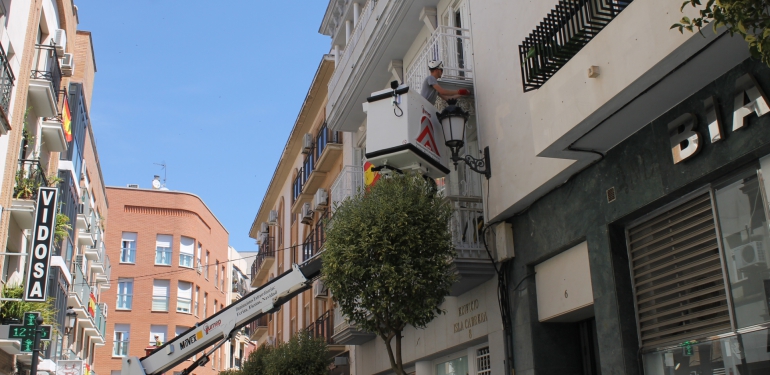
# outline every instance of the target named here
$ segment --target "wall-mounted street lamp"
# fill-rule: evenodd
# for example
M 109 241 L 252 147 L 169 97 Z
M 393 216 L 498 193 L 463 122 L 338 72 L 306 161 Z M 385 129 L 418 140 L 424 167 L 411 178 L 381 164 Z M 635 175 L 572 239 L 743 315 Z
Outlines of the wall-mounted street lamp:
M 459 156 L 459 149 L 464 146 L 464 135 L 467 121 L 469 117 L 469 113 L 463 110 L 457 105 L 457 99 L 447 99 L 448 106 L 441 111 L 443 112 L 437 114 L 438 119 L 441 124 L 446 146 L 452 151 L 451 160 L 453 161 L 456 171 L 458 161 L 462 161 L 466 163 L 471 170 L 484 175 L 487 179 L 491 178 L 489 147 L 484 147 L 484 157 L 481 159 L 477 159 L 469 155 L 462 157 Z
M 77 316 L 77 314 L 73 308 L 70 305 L 66 311 L 65 328 L 65 334 L 69 334 L 72 330 L 74 327 Z

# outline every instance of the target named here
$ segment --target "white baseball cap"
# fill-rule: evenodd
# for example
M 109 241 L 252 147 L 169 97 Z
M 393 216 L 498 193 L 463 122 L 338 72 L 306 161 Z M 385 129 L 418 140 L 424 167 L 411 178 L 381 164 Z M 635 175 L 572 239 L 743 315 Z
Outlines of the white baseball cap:
M 430 70 L 437 69 L 443 69 L 443 62 L 440 60 L 432 60 L 428 62 L 428 67 Z

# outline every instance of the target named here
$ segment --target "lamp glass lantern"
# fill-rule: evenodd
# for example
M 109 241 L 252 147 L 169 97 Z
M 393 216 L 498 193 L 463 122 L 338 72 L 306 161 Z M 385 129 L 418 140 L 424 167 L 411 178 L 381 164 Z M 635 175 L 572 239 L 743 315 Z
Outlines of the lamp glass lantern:
M 69 334 L 74 327 L 76 319 L 77 319 L 77 314 L 74 309 L 73 310 L 71 306 L 66 310 L 65 329 L 65 334 Z
M 479 159 L 473 157 L 469 155 L 459 156 L 460 149 L 464 146 L 465 132 L 467 122 L 469 118 L 470 114 L 457 105 L 457 99 L 451 99 L 446 101 L 448 105 L 441 113 L 437 113 L 438 120 L 441 124 L 442 130 L 444 136 L 445 144 L 451 151 L 451 160 L 453 161 L 456 171 L 459 160 L 465 162 L 471 170 L 484 175 L 488 180 L 491 176 L 489 153 L 489 147 L 484 148 L 483 158 Z

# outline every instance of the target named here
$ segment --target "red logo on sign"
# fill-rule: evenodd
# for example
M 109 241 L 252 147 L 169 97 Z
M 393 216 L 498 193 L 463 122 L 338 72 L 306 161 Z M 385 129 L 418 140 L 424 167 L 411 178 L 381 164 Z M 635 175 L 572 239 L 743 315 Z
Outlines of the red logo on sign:
M 430 115 L 423 107 L 423 115 L 420 121 L 420 123 L 424 126 L 420 134 L 417 138 L 417 142 L 423 145 L 427 148 L 432 151 L 437 155 L 440 156 L 440 154 L 433 135 L 433 126 Z

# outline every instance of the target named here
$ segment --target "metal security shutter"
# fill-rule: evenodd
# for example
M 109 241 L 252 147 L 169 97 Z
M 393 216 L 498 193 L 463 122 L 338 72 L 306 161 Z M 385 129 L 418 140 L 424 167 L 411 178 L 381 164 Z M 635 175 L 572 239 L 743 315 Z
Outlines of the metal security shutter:
M 634 283 L 641 345 L 647 348 L 666 343 L 674 343 L 715 333 L 728 331 L 731 327 L 720 253 L 718 246 L 710 193 L 705 193 L 627 230 L 631 259 L 631 271 Z

